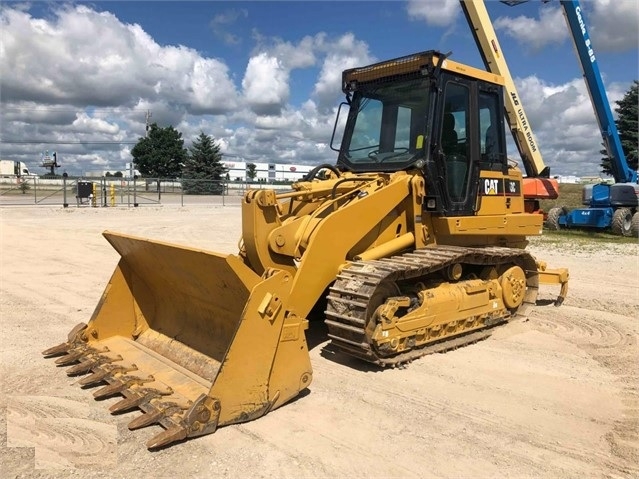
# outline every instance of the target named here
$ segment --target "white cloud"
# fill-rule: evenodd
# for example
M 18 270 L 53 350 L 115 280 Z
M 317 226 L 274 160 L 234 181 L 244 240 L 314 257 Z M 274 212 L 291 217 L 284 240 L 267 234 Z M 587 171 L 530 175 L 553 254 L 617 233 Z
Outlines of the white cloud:
M 568 37 L 568 29 L 561 8 L 557 6 L 551 7 L 541 7 L 539 20 L 525 16 L 509 17 L 500 17 L 493 21 L 493 25 L 496 31 L 502 31 L 524 46 L 533 50 L 538 50 L 546 46 L 562 41 Z
M 577 78 L 559 85 L 549 83 L 535 76 L 514 80 L 546 165 L 551 167 L 551 173 L 556 174 L 561 173 L 582 176 L 598 174 L 601 155 L 602 141 L 593 108 L 583 78 Z M 615 101 L 622 97 L 629 85 L 612 85 L 609 89 L 608 99 L 614 112 Z M 508 149 L 511 155 L 516 154 L 516 149 Z
M 341 81 L 342 71 L 346 69 L 369 64 L 374 61 L 365 42 L 357 40 L 353 34 L 349 33 L 339 38 L 334 42 L 328 41 L 323 41 L 319 47 L 327 53 L 322 65 L 318 80 L 315 85 L 313 93 L 317 100 L 317 105 L 320 110 L 325 112 L 336 104 L 339 100 L 341 96 Z
M 590 34 L 597 52 L 602 51 L 623 51 L 636 49 L 639 44 L 639 9 L 635 0 L 595 0 L 591 2 L 584 2 L 586 7 L 591 6 L 586 12 L 588 21 L 590 25 Z
M 114 106 L 135 104 L 140 98 L 161 99 L 165 101 L 181 100 L 191 109 L 198 112 L 218 113 L 234 109 L 237 104 L 237 93 L 224 64 L 214 59 L 203 59 L 195 50 L 182 46 L 161 47 L 137 25 L 123 24 L 112 13 L 95 11 L 85 6 L 58 9 L 50 21 L 32 18 L 27 12 L 3 8 L 0 18 L 0 26 L 3 32 L 0 59 L 3 65 L 1 83 L 4 101 L 29 100 L 47 104 L 60 104 Z M 202 90 L 204 84 L 213 85 Z
M 586 20 L 586 24 L 596 52 L 605 51 L 624 51 L 636 48 L 639 43 L 639 11 L 635 0 L 595 0 L 580 3 Z M 524 46 L 536 50 L 555 43 L 561 42 L 570 37 L 570 32 L 563 14 L 563 8 L 558 5 L 542 5 L 540 6 L 538 19 L 525 16 L 509 17 L 498 17 L 493 23 L 495 29 L 503 32 Z
M 250 58 L 242 84 L 245 99 L 250 107 L 255 113 L 267 115 L 278 114 L 284 106 L 288 100 L 289 94 L 289 73 L 283 66 L 277 57 L 270 56 L 266 53 L 261 53 L 256 56 Z
M 208 58 L 195 58 L 192 64 L 192 69 L 189 73 L 187 84 L 185 89 L 188 93 L 189 106 L 193 113 L 205 113 L 214 114 L 230 112 L 239 105 L 237 100 L 235 86 L 229 76 L 229 71 L 227 66 L 223 63 L 217 60 Z
M 299 43 L 295 44 L 288 42 L 282 41 L 278 39 L 274 47 L 272 47 L 271 53 L 280 60 L 283 66 L 290 70 L 300 68 L 306 68 L 314 65 L 316 61 L 315 51 L 318 43 L 322 42 L 323 34 L 319 34 L 314 37 L 308 36 L 304 37 Z
M 76 114 L 76 118 L 73 122 L 72 125 L 75 131 L 79 133 L 97 133 L 95 132 L 104 133 L 110 135 L 114 135 L 118 133 L 119 129 L 118 125 L 98 118 L 91 118 L 85 113 Z
M 459 4 L 459 0 L 409 0 L 406 6 L 409 18 L 416 20 L 425 20 L 428 25 L 444 27 L 449 26 L 454 23 L 461 10 Z

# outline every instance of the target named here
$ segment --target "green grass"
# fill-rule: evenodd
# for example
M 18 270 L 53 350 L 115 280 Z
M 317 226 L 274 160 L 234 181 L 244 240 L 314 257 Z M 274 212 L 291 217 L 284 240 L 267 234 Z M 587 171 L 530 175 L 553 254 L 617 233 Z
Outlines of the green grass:
M 582 191 L 585 185 L 579 184 L 559 184 L 559 198 L 555 200 L 541 200 L 541 208 L 547 212 L 553 207 L 560 207 L 564 206 L 570 209 L 579 208 L 583 207 L 582 202 Z
M 563 229 L 559 231 L 552 231 L 545 228 L 543 234 L 540 240 L 544 243 L 560 243 L 568 240 L 577 243 L 583 244 L 596 242 L 597 243 L 604 243 L 627 244 L 637 243 L 637 238 L 618 236 L 613 234 L 608 231 L 598 230 L 572 229 Z

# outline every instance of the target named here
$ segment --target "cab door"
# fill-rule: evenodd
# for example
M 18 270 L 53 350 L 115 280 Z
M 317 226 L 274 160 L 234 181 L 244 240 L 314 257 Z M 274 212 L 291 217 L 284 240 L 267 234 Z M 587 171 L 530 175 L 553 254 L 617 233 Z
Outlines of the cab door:
M 443 213 L 447 216 L 473 215 L 475 207 L 479 166 L 479 151 L 477 125 L 477 116 L 476 83 L 466 78 L 443 73 L 441 82 L 443 93 L 440 97 L 437 110 L 436 149 L 435 154 L 438 160 L 440 194 L 445 204 Z

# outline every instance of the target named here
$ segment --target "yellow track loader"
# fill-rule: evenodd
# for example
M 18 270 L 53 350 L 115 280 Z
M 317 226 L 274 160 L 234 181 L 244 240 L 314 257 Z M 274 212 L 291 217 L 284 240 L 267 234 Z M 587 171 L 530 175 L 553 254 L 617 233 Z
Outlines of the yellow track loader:
M 528 235 L 541 235 L 543 216 L 525 212 L 521 172 L 506 156 L 502 77 L 451 61 L 439 52 L 429 51 L 343 72 L 343 90 L 347 98 L 338 111 L 346 117 L 340 144 L 336 165 L 319 165 L 284 194 L 268 189 L 247 191 L 242 201 L 242 235 L 238 255 L 226 255 L 109 232 L 103 234 L 122 257 L 88 324 L 76 325 L 63 344 L 43 351 L 72 375 L 86 375 L 78 381 L 85 387 L 97 387 L 94 397 L 124 396 L 109 408 L 113 412 L 141 409 L 129 428 L 158 425 L 165 428 L 146 444 L 151 449 L 215 431 L 218 427 L 255 419 L 295 398 L 312 383 L 312 370 L 305 336 L 311 311 L 321 305 L 333 349 L 383 367 L 407 363 L 427 353 L 458 347 L 487 337 L 492 327 L 522 315 L 535 302 L 541 282 L 561 286 L 557 304 L 566 296 L 568 273 L 565 269 L 550 270 L 525 250 Z

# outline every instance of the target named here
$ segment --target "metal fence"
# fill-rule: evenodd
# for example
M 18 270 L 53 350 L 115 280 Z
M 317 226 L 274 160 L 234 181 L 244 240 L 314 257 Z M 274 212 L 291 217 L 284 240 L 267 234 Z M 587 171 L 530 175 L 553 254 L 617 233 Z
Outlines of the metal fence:
M 284 182 L 271 183 L 267 182 L 218 181 L 193 179 L 129 178 L 102 177 L 98 178 L 60 178 L 50 179 L 34 177 L 12 178 L 0 178 L 0 206 L 41 205 L 69 207 L 134 207 L 160 205 L 189 206 L 194 205 L 239 205 L 244 194 L 248 189 L 265 188 L 288 189 L 290 185 Z

